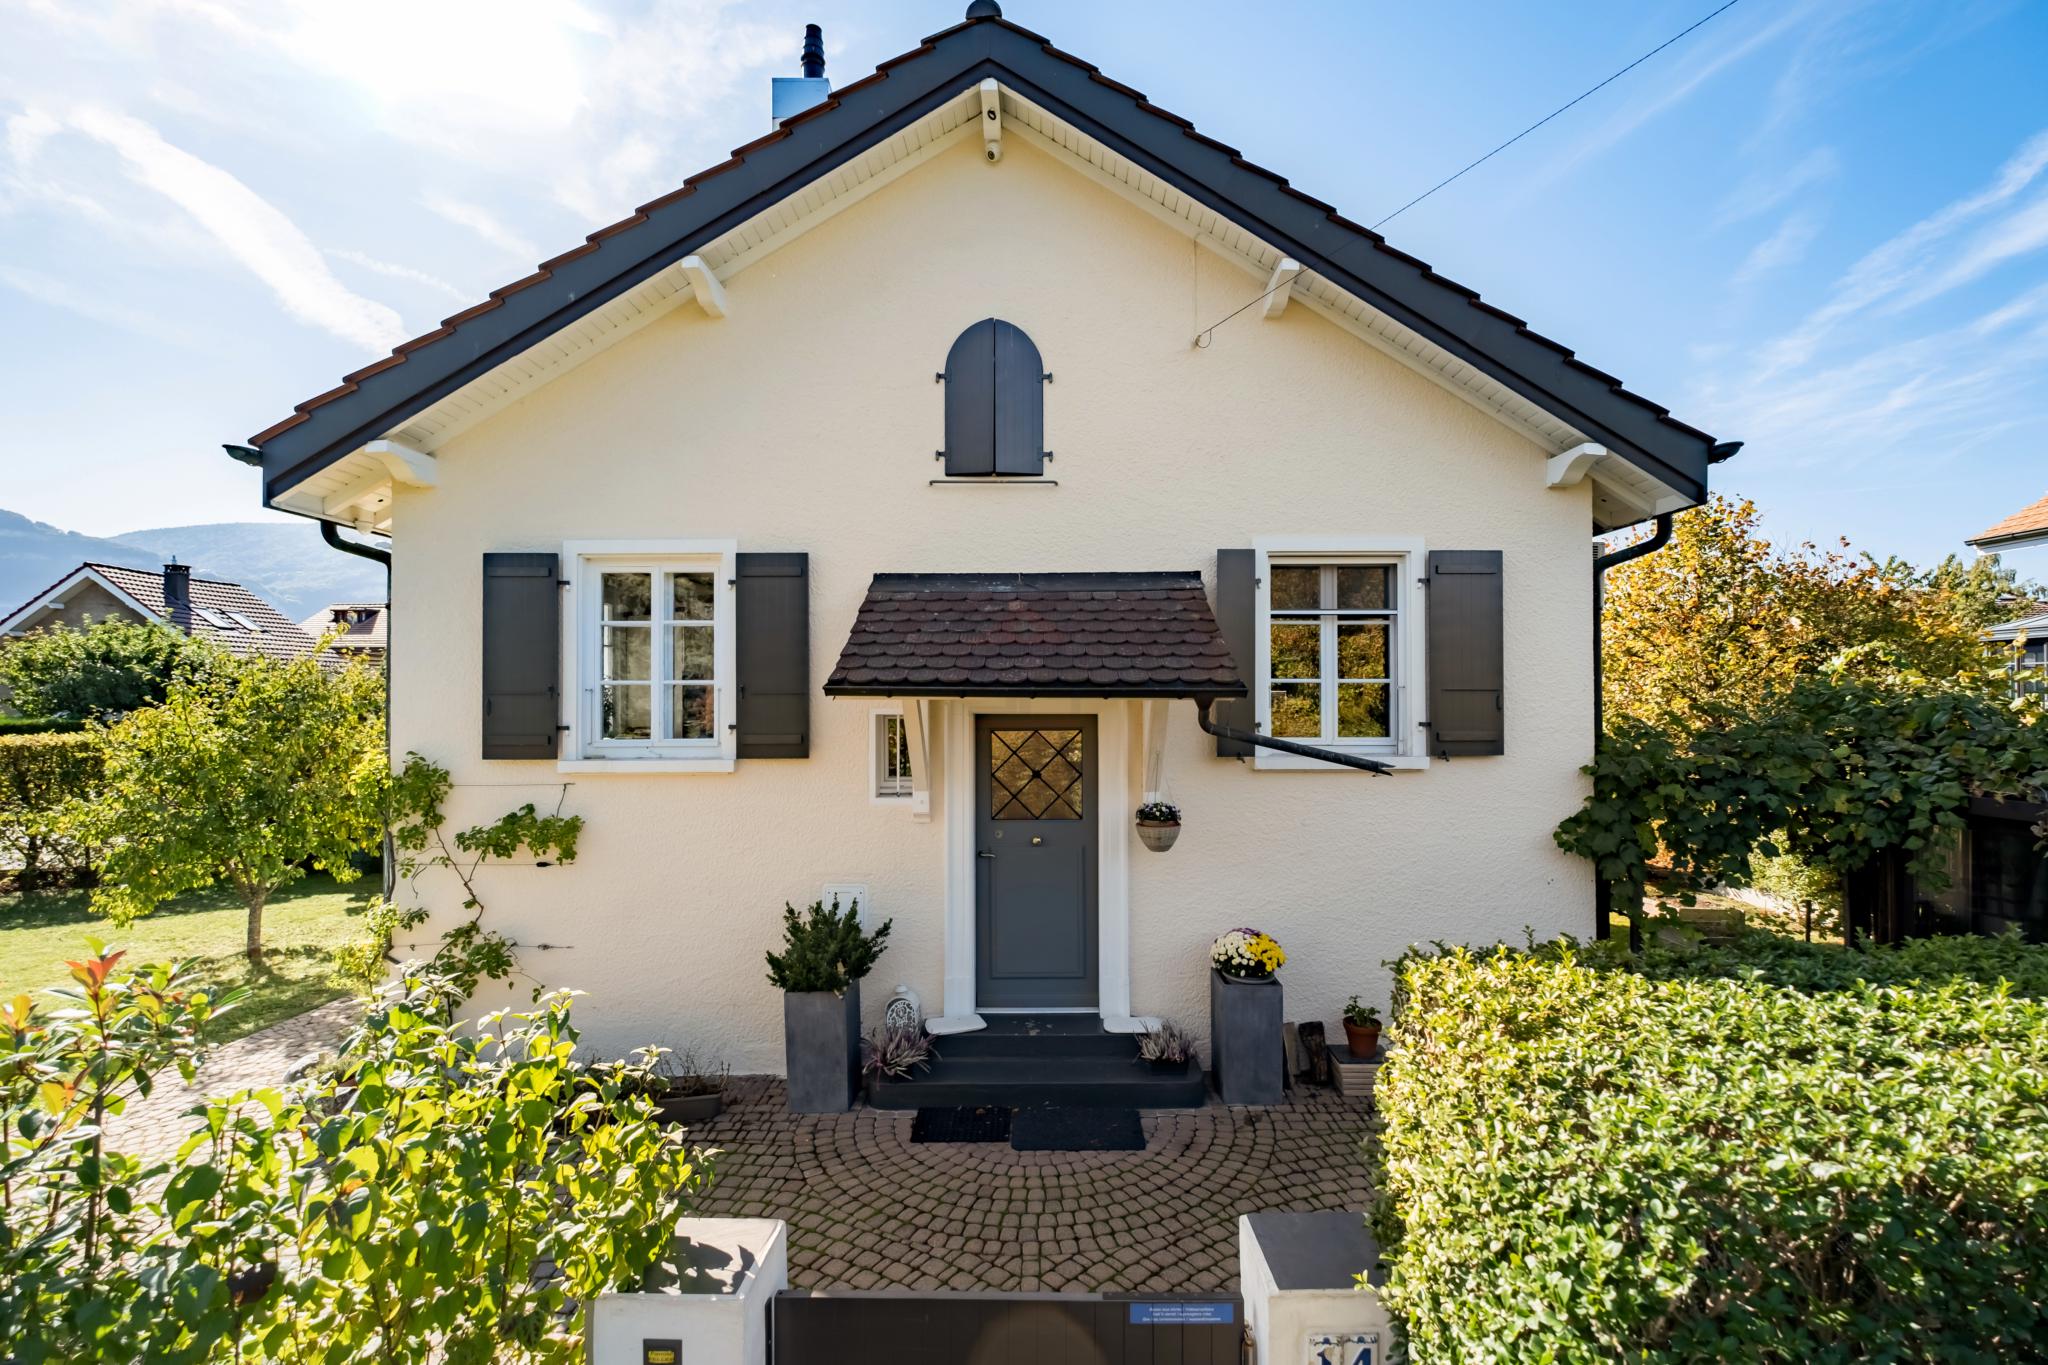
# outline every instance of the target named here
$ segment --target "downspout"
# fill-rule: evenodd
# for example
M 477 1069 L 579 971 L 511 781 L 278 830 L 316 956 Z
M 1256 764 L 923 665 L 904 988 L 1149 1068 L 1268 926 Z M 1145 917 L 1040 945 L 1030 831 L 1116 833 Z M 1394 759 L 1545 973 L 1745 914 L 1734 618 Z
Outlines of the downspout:
M 1592 655 L 1594 689 L 1594 740 L 1596 752 L 1604 740 L 1604 670 L 1603 666 L 1604 576 L 1610 569 L 1654 553 L 1668 544 L 1673 534 L 1675 513 L 1658 513 L 1652 536 L 1608 554 L 1597 555 L 1593 562 L 1593 610 Z M 1596 939 L 1604 940 L 1610 937 L 1609 917 L 1612 909 L 1612 886 L 1596 876 Z M 1741 450 L 1743 441 L 1717 443 L 1709 452 L 1708 465 L 1720 464 Z M 1637 917 L 1631 914 L 1630 951 L 1639 953 L 1643 947 Z
M 1391 772 L 1390 766 L 1372 759 L 1235 729 L 1212 721 L 1209 710 L 1216 698 L 1208 696 L 1197 696 L 1198 722 L 1202 730 L 1216 737 L 1301 756 L 1377 774 Z

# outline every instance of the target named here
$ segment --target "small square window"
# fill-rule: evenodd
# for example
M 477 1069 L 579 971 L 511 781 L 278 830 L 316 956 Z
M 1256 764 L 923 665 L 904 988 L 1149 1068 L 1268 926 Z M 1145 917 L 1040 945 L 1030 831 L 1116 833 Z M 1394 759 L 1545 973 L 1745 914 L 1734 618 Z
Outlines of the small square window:
M 873 754 L 872 795 L 877 800 L 908 799 L 912 794 L 912 770 L 907 728 L 904 716 L 897 712 L 877 712 L 874 717 L 871 749 Z

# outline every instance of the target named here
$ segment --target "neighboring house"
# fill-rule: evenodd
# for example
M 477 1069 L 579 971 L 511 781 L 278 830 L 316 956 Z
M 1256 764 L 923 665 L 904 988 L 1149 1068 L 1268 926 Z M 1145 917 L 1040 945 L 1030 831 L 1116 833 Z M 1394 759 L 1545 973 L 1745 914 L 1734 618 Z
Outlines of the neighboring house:
M 1965 542 L 1986 553 L 2048 544 L 2048 494 L 1969 539 Z
M 34 630 L 62 626 L 80 629 L 89 622 L 112 618 L 165 623 L 189 635 L 205 638 L 236 655 L 293 659 L 311 654 L 316 641 L 270 604 L 239 584 L 192 578 L 189 566 L 172 562 L 157 572 L 91 562 L 78 566 L 0 621 L 0 636 L 19 636 Z
M 359 658 L 373 665 L 381 665 L 385 657 L 389 610 L 380 603 L 335 603 L 300 624 L 301 630 L 316 640 L 332 632 L 338 632 L 329 647 L 333 653 L 350 658 Z
M 392 752 L 418 751 L 450 768 L 457 828 L 530 800 L 587 818 L 574 865 L 492 875 L 490 925 L 526 944 L 528 972 L 590 993 L 578 1019 L 601 1051 L 657 1040 L 753 1070 L 780 1071 L 782 1010 L 762 970 L 786 901 L 852 894 L 895 930 L 864 1002 L 872 1022 L 895 982 L 915 988 L 941 1031 L 975 1029 L 999 1011 L 1074 1011 L 1120 1033 L 1167 1015 L 1205 1036 L 1211 937 L 1251 923 L 1285 944 L 1288 1018 L 1333 1021 L 1352 993 L 1386 1004 L 1386 961 L 1414 942 L 1592 933 L 1593 876 L 1551 833 L 1582 801 L 1594 730 L 1592 537 L 1701 503 L 1711 463 L 1731 452 L 1516 319 L 977 0 L 968 19 L 846 88 L 792 81 L 776 93 L 814 100 L 727 160 L 359 372 L 231 453 L 262 468 L 265 505 L 392 536 Z M 1163 857 L 1140 845 L 1132 811 L 1155 794 L 1184 808 L 1185 833 Z

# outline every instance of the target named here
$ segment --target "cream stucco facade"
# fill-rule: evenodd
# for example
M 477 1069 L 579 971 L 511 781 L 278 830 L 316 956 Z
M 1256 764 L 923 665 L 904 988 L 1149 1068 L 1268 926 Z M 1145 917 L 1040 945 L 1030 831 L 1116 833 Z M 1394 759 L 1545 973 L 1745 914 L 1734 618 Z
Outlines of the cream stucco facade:
M 604 1054 L 656 1042 L 751 1071 L 782 1070 L 780 1003 L 761 967 L 785 902 L 808 903 L 830 884 L 864 884 L 894 938 L 864 993 L 870 1022 L 897 981 L 941 1011 L 964 924 L 957 862 L 971 699 L 932 703 L 931 819 L 870 795 L 872 702 L 818 693 L 876 572 L 1215 570 L 1216 550 L 1284 536 L 1504 553 L 1506 752 L 1392 773 L 1283 771 L 1216 756 L 1188 701 L 1170 703 L 1160 790 L 1186 811 L 1182 840 L 1165 856 L 1141 848 L 1127 814 L 1146 786 L 1143 701 L 1102 700 L 1104 931 L 1124 934 L 1129 1014 L 1170 1018 L 1204 1035 L 1207 942 L 1224 928 L 1252 923 L 1286 945 L 1288 1017 L 1331 1023 L 1352 993 L 1386 1006 L 1386 960 L 1420 939 L 1482 942 L 1592 929 L 1592 878 L 1552 844 L 1551 829 L 1580 802 L 1592 728 L 1588 485 L 1546 487 L 1545 449 L 1305 307 L 1243 314 L 1197 349 L 1190 339 L 1266 286 L 1035 146 L 1020 140 L 995 165 L 961 141 L 729 282 L 727 317 L 680 307 L 443 445 L 435 485 L 395 490 L 392 750 L 424 753 L 452 772 L 451 821 L 473 824 L 528 800 L 586 819 L 574 865 L 487 867 L 480 888 L 491 926 L 526 944 L 522 967 L 547 984 L 578 987 L 586 1042 Z M 481 556 L 582 541 L 733 541 L 740 550 L 809 553 L 813 695 L 808 759 L 741 759 L 728 771 L 656 773 L 480 759 Z M 1034 339 L 1055 379 L 1044 391 L 1049 486 L 934 484 L 943 394 L 932 378 L 961 329 L 989 315 L 1013 321 Z M 421 888 L 445 928 L 459 897 L 428 879 Z

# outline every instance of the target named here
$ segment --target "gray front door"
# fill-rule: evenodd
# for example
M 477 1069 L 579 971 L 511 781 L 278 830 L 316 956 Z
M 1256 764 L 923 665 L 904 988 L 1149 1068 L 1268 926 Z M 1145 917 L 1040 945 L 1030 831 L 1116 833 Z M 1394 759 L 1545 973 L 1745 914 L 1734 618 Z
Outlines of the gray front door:
M 1094 1007 L 1098 1001 L 1096 731 L 1093 716 L 978 716 L 975 765 L 977 823 L 976 1006 L 1006 1009 Z

